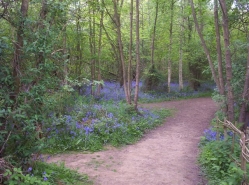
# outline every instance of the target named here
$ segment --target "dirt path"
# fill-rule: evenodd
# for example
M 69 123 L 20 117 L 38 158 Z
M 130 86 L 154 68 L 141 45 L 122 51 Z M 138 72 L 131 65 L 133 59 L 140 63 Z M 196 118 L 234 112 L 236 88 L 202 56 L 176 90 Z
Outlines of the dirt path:
M 65 161 L 65 166 L 76 169 L 80 172 L 88 174 L 94 182 L 94 185 L 202 185 L 196 160 L 198 152 L 198 143 L 205 128 L 207 128 L 216 110 L 216 104 L 209 98 L 199 98 L 195 99 L 148 104 L 142 106 L 149 107 L 168 108 L 177 110 L 173 116 L 167 119 L 163 125 L 150 132 L 141 140 L 138 143 L 118 149 L 113 148 L 105 151 L 98 152 L 91 154 L 81 154 L 83 153 L 58 155 L 50 158 L 49 162 Z

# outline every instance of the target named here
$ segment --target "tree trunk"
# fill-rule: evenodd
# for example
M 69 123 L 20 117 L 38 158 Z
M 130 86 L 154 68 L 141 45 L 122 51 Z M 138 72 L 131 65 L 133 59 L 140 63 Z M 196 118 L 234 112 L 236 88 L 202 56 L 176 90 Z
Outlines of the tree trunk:
M 132 73 L 131 75 L 132 65 L 132 47 L 133 43 L 132 45 L 133 41 L 133 0 L 131 0 L 130 11 L 130 36 L 129 51 L 129 58 L 128 73 L 128 87 L 127 85 L 128 91 L 127 89 L 128 93 L 129 98 L 131 95 L 131 79 Z M 131 98 L 129 103 L 128 101 L 129 104 L 131 104 Z
M 103 21 L 104 13 L 105 12 L 101 11 L 100 23 L 99 28 L 99 38 L 98 53 L 98 81 L 102 80 L 101 79 L 101 67 L 100 69 L 101 65 L 100 67 L 101 63 L 101 49 L 102 45 L 101 47 L 102 43 L 102 33 Z M 97 94 L 97 95 L 101 95 L 100 94 L 101 85 L 98 85 Z
M 183 90 L 183 43 L 184 27 L 184 14 L 185 0 L 183 1 L 181 1 L 181 15 L 182 13 L 181 17 L 182 21 L 181 22 L 182 25 L 180 25 L 180 43 L 179 56 L 180 54 L 179 63 L 179 89 L 180 91 Z
M 75 72 L 76 75 L 79 76 L 81 75 L 82 62 L 83 58 L 82 56 L 83 56 L 82 52 L 81 43 L 81 33 L 80 18 L 80 7 L 79 5 L 76 19 L 76 28 L 77 42 L 76 40 L 77 44 L 76 47 L 77 51 L 77 55 L 76 56 L 77 62 Z
M 215 70 L 212 59 L 211 58 L 210 53 L 208 49 L 205 41 L 203 36 L 197 19 L 195 10 L 193 0 L 190 0 L 191 10 L 192 8 L 192 14 L 196 28 L 197 31 L 201 41 L 202 46 L 204 50 L 208 60 L 210 68 L 211 68 L 212 76 L 217 86 L 219 91 L 220 91 L 220 84 L 218 78 L 217 78 Z
M 94 27 L 95 27 L 94 22 L 94 13 L 93 15 L 94 11 L 92 10 L 91 9 L 91 4 L 88 5 L 89 11 L 89 17 L 90 15 L 89 20 L 89 44 L 91 56 L 91 80 L 94 81 L 95 79 L 95 52 L 94 54 L 95 50 L 95 45 L 94 41 L 95 43 L 94 36 L 95 38 Z M 94 92 L 93 85 L 91 85 L 91 95 L 94 95 Z M 92 3 L 92 0 L 89 2 Z
M 139 84 L 140 68 L 140 46 L 139 29 L 139 25 L 140 27 L 139 22 L 139 0 L 136 0 L 136 81 L 135 94 L 134 98 L 135 110 L 139 109 L 138 108 L 138 100 L 139 88 Z
M 123 78 L 123 84 L 126 100 L 128 104 L 130 102 L 130 98 L 128 94 L 127 84 L 126 80 L 127 80 L 126 76 L 126 72 L 124 56 L 123 51 L 123 45 L 121 31 L 120 14 L 118 8 L 117 1 L 115 0 L 113 0 L 114 10 L 114 18 L 117 31 L 117 35 L 119 50 L 120 58 L 122 66 Z
M 13 67 L 13 73 L 14 83 L 15 93 L 14 95 L 15 97 L 19 94 L 21 85 L 20 79 L 22 71 L 21 66 L 23 57 L 23 53 L 22 51 L 24 43 L 24 29 L 25 25 L 24 23 L 27 16 L 28 9 L 29 5 L 29 0 L 22 0 L 21 8 L 20 13 L 21 13 L 20 17 L 20 21 L 17 30 L 17 40 L 14 44 L 14 57 L 12 65 Z
M 46 18 L 48 11 L 47 0 L 43 0 L 42 3 L 42 7 L 40 13 L 40 19 L 38 27 L 40 31 L 41 30 L 44 33 L 43 31 L 45 27 L 44 22 L 46 19 Z M 36 65 L 37 67 L 38 68 L 40 64 L 44 62 L 44 52 L 42 51 L 40 52 L 39 52 Z
M 169 48 L 169 52 L 168 56 L 169 54 L 168 63 L 168 92 L 169 94 L 171 90 L 170 88 L 171 80 L 172 68 L 171 70 L 172 61 L 171 54 L 172 50 L 173 34 L 173 21 L 174 11 L 173 13 L 174 9 L 174 0 L 171 0 L 170 13 L 171 11 L 170 18 L 170 27 L 169 32 L 170 36 L 169 40 L 170 38 Z
M 222 54 L 220 40 L 220 31 L 219 26 L 218 9 L 218 4 L 217 0 L 214 0 L 214 20 L 215 24 L 216 40 L 217 57 L 218 63 L 218 74 L 220 86 L 219 92 L 221 95 L 225 95 L 225 88 L 223 76 L 222 58 Z
M 226 83 L 227 91 L 227 95 L 228 113 L 227 111 L 228 120 L 232 122 L 233 120 L 234 122 L 234 99 L 232 86 L 231 82 L 232 78 L 232 65 L 230 48 L 230 38 L 229 27 L 229 23 L 227 11 L 227 8 L 225 0 L 219 0 L 221 7 L 222 11 L 223 27 L 223 32 L 225 51 L 226 69 Z
M 154 63 L 154 57 L 155 43 L 156 28 L 158 13 L 158 8 L 159 4 L 158 0 L 156 2 L 156 7 L 155 18 L 153 28 L 152 40 L 151 49 L 151 64 L 153 67 Z
M 248 91 L 249 85 L 249 45 L 248 48 L 247 60 L 246 73 L 244 87 L 242 97 L 243 102 L 242 103 L 240 109 L 240 111 L 239 122 L 247 124 L 249 123 L 245 123 L 246 117 L 246 108 L 249 95 Z

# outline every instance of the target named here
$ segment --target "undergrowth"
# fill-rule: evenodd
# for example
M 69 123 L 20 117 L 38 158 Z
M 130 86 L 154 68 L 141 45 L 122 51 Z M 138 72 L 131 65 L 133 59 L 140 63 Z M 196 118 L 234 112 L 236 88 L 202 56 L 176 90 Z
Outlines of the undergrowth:
M 169 110 L 155 110 L 151 111 L 140 107 L 137 113 L 131 106 L 121 102 L 107 102 L 100 104 L 93 103 L 91 104 L 87 104 L 80 98 L 77 105 L 71 110 L 70 114 L 58 116 L 51 115 L 50 123 L 44 125 L 43 132 L 46 136 L 45 141 L 45 147 L 43 152 L 48 153 L 55 153 L 67 151 L 97 151 L 102 149 L 106 145 L 119 146 L 134 143 L 147 131 L 162 123 L 163 119 L 171 114 Z
M 91 185 L 92 183 L 93 182 L 89 181 L 88 177 L 89 176 L 80 174 L 76 171 L 65 168 L 64 164 L 62 163 L 58 165 L 59 164 L 48 164 L 40 161 L 36 161 L 35 163 L 26 170 L 22 170 L 21 168 L 15 168 L 12 170 L 6 170 L 4 174 L 4 177 L 8 179 L 4 182 L 4 184 L 13 185 L 73 185 L 71 184 L 80 185 Z
M 202 138 L 200 148 L 201 150 L 198 161 L 205 176 L 208 181 L 208 185 L 238 185 L 242 183 L 243 176 L 243 172 L 238 165 L 237 161 L 240 161 L 240 156 L 241 150 L 238 142 L 236 141 L 234 147 L 233 144 L 231 134 L 225 141 L 223 135 L 218 133 L 214 129 L 210 129 L 205 131 L 205 136 Z M 216 138 L 220 138 L 217 141 Z M 219 137 L 216 135 L 219 134 Z M 238 141 L 237 137 L 236 140 Z

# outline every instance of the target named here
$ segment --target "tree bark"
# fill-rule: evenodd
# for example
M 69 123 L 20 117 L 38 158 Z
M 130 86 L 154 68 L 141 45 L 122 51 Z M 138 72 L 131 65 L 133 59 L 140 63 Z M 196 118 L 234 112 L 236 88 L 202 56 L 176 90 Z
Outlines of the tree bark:
M 152 40 L 151 49 L 151 65 L 154 65 L 154 57 L 155 43 L 156 29 L 157 20 L 158 14 L 158 8 L 159 4 L 158 0 L 156 2 L 156 7 L 155 18 L 153 28 Z
M 95 1 L 93 0 L 89 0 L 90 4 L 88 5 L 89 10 L 88 14 L 89 12 L 89 44 L 91 56 L 91 80 L 94 81 L 95 79 L 95 62 L 96 64 L 95 59 L 95 23 L 94 14 L 94 10 L 93 10 L 94 8 L 91 9 L 91 5 L 92 1 Z M 91 85 L 91 95 L 94 95 L 94 92 L 93 85 Z
M 218 64 L 218 74 L 220 86 L 219 92 L 221 95 L 225 95 L 225 88 L 223 76 L 223 72 L 222 59 L 221 42 L 220 37 L 219 18 L 218 17 L 218 0 L 214 0 L 214 19 L 215 25 L 216 41 L 217 56 Z
M 47 0 L 43 0 L 42 3 L 42 7 L 40 13 L 40 19 L 38 27 L 40 31 L 41 29 L 42 33 L 45 27 L 44 22 L 46 20 L 47 12 L 48 14 L 48 9 Z M 44 54 L 44 52 L 42 51 L 38 53 L 37 63 L 36 64 L 36 65 L 38 69 L 39 65 L 43 63 L 45 59 Z
M 180 27 L 180 42 L 179 57 L 180 55 L 179 62 L 179 89 L 180 91 L 183 90 L 183 47 L 182 49 L 183 45 L 183 41 L 184 29 L 184 12 L 185 4 L 185 0 L 183 1 L 181 1 L 181 19 L 182 19 Z
M 118 8 L 117 0 L 111 0 L 113 1 L 114 9 L 114 19 L 117 31 L 117 36 L 119 49 L 119 53 L 122 66 L 123 78 L 123 84 L 126 100 L 128 104 L 130 101 L 130 96 L 128 94 L 127 82 L 125 81 L 127 80 L 126 76 L 126 72 L 125 61 L 123 51 L 123 45 L 121 31 L 120 14 Z
M 139 84 L 140 68 L 140 47 L 139 28 L 140 24 L 139 26 L 140 21 L 139 20 L 139 0 L 136 0 L 136 81 L 135 94 L 134 98 L 135 110 L 139 109 L 138 108 L 138 100 L 139 88 Z
M 132 49 L 133 43 L 132 45 L 133 41 L 133 3 L 134 5 L 133 0 L 131 0 L 130 11 L 130 36 L 129 51 L 129 57 L 128 72 L 128 87 L 127 85 L 128 91 L 127 89 L 129 98 L 131 95 L 131 80 L 132 82 L 131 78 L 132 74 L 131 75 L 132 65 Z M 129 103 L 130 105 L 131 103 L 131 98 Z
M 229 26 L 229 22 L 228 17 L 227 8 L 225 0 L 219 0 L 221 6 L 222 12 L 223 28 L 223 32 L 225 51 L 226 69 L 226 83 L 227 91 L 227 95 L 228 113 L 227 111 L 228 120 L 232 122 L 233 120 L 234 122 L 234 99 L 232 86 L 231 82 L 232 78 L 232 65 L 230 48 L 230 39 Z
M 172 68 L 171 70 L 172 61 L 171 54 L 172 50 L 173 34 L 173 21 L 174 11 L 173 13 L 174 9 L 174 0 L 171 0 L 170 13 L 171 11 L 170 18 L 170 26 L 169 33 L 170 39 L 169 37 L 170 41 L 169 46 L 169 51 L 167 52 L 169 52 L 168 56 L 169 54 L 168 63 L 168 92 L 169 94 L 171 90 L 170 87 L 171 82 Z
M 239 122 L 244 123 L 245 123 L 245 125 L 249 124 L 245 122 L 246 120 L 246 109 L 248 101 L 249 93 L 248 94 L 249 82 L 249 45 L 248 47 L 247 61 L 246 72 L 245 81 L 243 90 L 242 99 L 243 101 L 241 105 L 240 110 Z M 249 39 L 248 40 L 249 42 Z
M 24 31 L 25 25 L 24 23 L 27 16 L 27 14 L 29 6 L 29 0 L 22 0 L 21 8 L 20 13 L 21 13 L 20 17 L 20 21 L 17 30 L 17 40 L 14 44 L 14 58 L 12 64 L 13 70 L 13 74 L 15 90 L 15 95 L 13 96 L 17 96 L 19 94 L 21 85 L 20 79 L 22 71 L 21 66 L 21 65 L 23 61 L 23 53 L 22 51 L 24 43 Z
M 211 68 L 212 76 L 217 86 L 219 91 L 220 91 L 220 84 L 216 74 L 212 59 L 211 58 L 210 53 L 208 49 L 205 41 L 203 36 L 197 19 L 195 10 L 193 0 L 191 0 L 189 1 L 191 6 L 192 12 L 192 14 L 196 28 L 197 31 L 201 41 L 202 46 L 204 50 L 208 60 L 210 68 Z
M 102 31 L 103 23 L 104 13 L 105 12 L 101 11 L 100 23 L 99 28 L 99 39 L 98 44 L 99 42 L 98 47 L 98 81 L 102 80 L 101 79 L 101 67 L 100 69 L 101 65 L 100 67 L 101 63 L 101 57 L 102 41 Z M 101 95 L 100 94 L 101 85 L 98 85 L 97 94 L 97 95 Z

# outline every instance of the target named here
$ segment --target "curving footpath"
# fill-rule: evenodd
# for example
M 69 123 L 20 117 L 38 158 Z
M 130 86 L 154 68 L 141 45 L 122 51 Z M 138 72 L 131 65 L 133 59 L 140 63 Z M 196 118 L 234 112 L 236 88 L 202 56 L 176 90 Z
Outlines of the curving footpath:
M 81 153 L 56 155 L 50 158 L 48 162 L 53 162 L 64 161 L 66 166 L 77 170 L 81 173 L 86 173 L 93 181 L 95 185 L 203 185 L 202 179 L 200 175 L 200 171 L 196 163 L 198 152 L 198 143 L 203 132 L 208 126 L 213 117 L 217 108 L 214 102 L 209 98 L 197 98 L 188 100 L 172 101 L 159 103 L 143 104 L 143 107 L 156 108 L 166 108 L 175 109 L 173 116 L 166 119 L 164 124 L 152 131 L 146 134 L 144 138 L 137 143 L 133 145 L 126 146 L 119 149 L 111 148 L 105 151 L 85 154 Z

